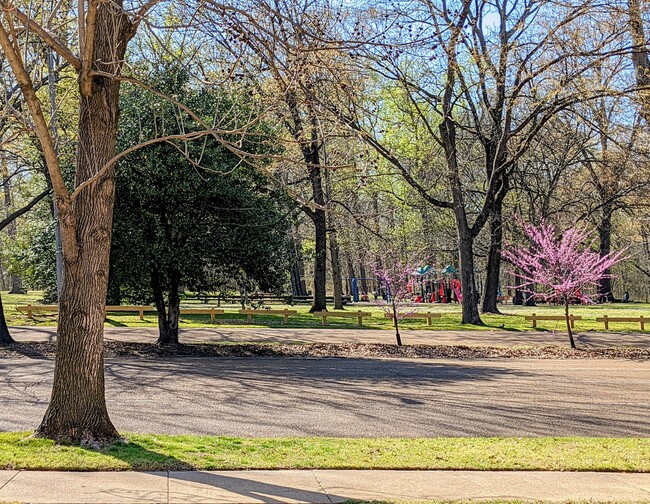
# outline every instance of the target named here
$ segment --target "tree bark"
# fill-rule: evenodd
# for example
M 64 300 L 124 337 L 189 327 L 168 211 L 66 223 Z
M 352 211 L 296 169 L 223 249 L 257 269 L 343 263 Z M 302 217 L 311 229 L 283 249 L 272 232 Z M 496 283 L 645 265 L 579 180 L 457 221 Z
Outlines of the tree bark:
M 643 26 L 643 19 L 641 11 L 641 4 L 642 0 L 628 0 L 629 28 L 634 47 L 632 55 L 632 59 L 635 71 L 637 85 L 641 88 L 638 93 L 641 103 L 641 113 L 647 124 L 650 123 L 650 92 L 647 87 L 650 83 L 650 61 L 645 33 Z
M 166 307 L 163 288 L 161 284 L 159 271 L 154 268 L 152 275 L 152 287 L 158 316 L 159 334 L 157 344 L 162 345 L 179 345 L 179 338 L 180 296 L 179 292 L 180 276 L 178 272 L 171 272 L 169 281 L 168 302 Z
M 564 296 L 565 315 L 566 325 L 567 327 L 570 343 L 571 348 L 574 349 L 576 348 L 575 342 L 573 336 L 572 330 L 570 322 L 569 305 L 569 300 L 568 296 Z
M 513 305 L 524 305 L 524 295 L 522 291 L 521 284 L 521 280 L 519 275 L 515 273 L 514 276 L 514 288 Z
M 466 210 L 458 160 L 458 155 L 456 137 L 456 123 L 453 118 L 454 101 L 454 95 L 457 67 L 456 50 L 464 22 L 468 15 L 470 2 L 463 2 L 463 9 L 457 14 L 459 22 L 450 33 L 451 38 L 447 50 L 448 64 L 446 72 L 446 79 L 442 102 L 442 119 L 438 127 L 446 159 L 448 180 L 452 195 L 452 203 L 457 231 L 461 272 L 462 308 L 462 324 L 470 324 L 483 325 L 479 313 L 476 287 L 475 282 L 473 248 L 474 240 L 480 226 L 475 230 L 470 227 Z
M 361 279 L 360 280 L 361 290 L 363 294 L 369 294 L 368 284 L 367 279 L 367 271 L 364 264 L 363 259 L 362 260 L 359 267 Z
M 63 240 L 65 266 L 63 271 L 53 388 L 50 402 L 36 435 L 62 441 L 95 445 L 108 444 L 119 436 L 109 417 L 105 400 L 103 331 L 108 278 L 113 208 L 115 196 L 114 171 L 110 169 L 92 185 L 79 192 L 72 206 L 63 197 L 59 186 L 57 197 Z M 115 156 L 120 83 L 118 79 L 95 76 L 84 81 L 83 70 L 80 81 L 81 94 L 79 108 L 76 177 L 75 187 L 94 176 Z M 119 75 L 132 27 L 120 0 L 111 3 L 97 2 L 91 60 L 92 68 L 113 75 Z
M 327 217 L 329 232 L 329 241 L 330 261 L 332 277 L 334 304 L 335 310 L 343 310 L 343 305 L 342 298 L 343 290 L 340 255 L 337 237 L 337 232 L 335 220 L 331 213 Z M 327 169 L 324 174 L 325 176 L 325 183 L 327 195 L 327 201 L 331 203 L 332 195 L 332 191 L 330 173 Z
M 291 270 L 291 276 L 292 294 L 295 296 L 307 296 L 307 291 L 304 276 L 304 264 L 301 255 L 302 244 L 296 230 L 294 230 L 293 240 L 294 242 L 294 259 Z
M 500 314 L 498 307 L 498 294 L 500 282 L 501 258 L 501 251 L 503 239 L 502 216 L 502 202 L 498 200 L 490 213 L 490 243 L 488 255 L 486 278 L 482 303 L 482 313 L 489 313 Z
M 397 307 L 395 303 L 393 301 L 392 307 L 394 327 L 395 331 L 396 341 L 397 346 L 402 346 L 402 342 L 401 337 L 399 330 Z
M 334 301 L 334 306 L 335 310 L 343 310 L 343 302 L 342 298 L 343 292 L 343 286 L 340 256 L 336 230 L 331 227 L 330 234 L 330 240 L 329 244 L 330 252 L 330 258 L 332 274 Z
M 324 210 L 316 209 L 313 213 L 313 220 L 315 231 L 315 253 L 314 276 L 313 285 L 314 289 L 313 298 L 313 303 L 310 309 L 310 313 L 317 311 L 327 310 L 326 303 L 326 284 L 327 262 L 327 241 L 326 216 Z
M 601 256 L 605 256 L 611 252 L 611 241 L 612 219 L 613 210 L 611 205 L 605 205 L 602 210 L 600 222 L 598 226 L 599 242 L 600 240 L 599 251 Z M 599 301 L 614 302 L 615 300 L 612 290 L 612 284 L 610 276 L 611 270 L 608 269 L 605 273 L 606 277 L 600 279 L 598 283 L 598 293 Z
M 16 342 L 15 341 L 10 334 L 6 321 L 1 296 L 0 297 L 0 345 L 8 345 Z
M 354 265 L 350 256 L 348 254 L 347 258 L 348 278 L 347 286 L 348 292 L 352 297 L 353 290 L 352 287 L 352 279 L 357 277 L 356 276 L 354 269 Z
M 461 282 L 462 302 L 462 324 L 484 325 L 480 317 L 478 307 L 478 294 L 475 283 L 474 262 L 473 246 L 474 238 L 466 234 L 459 231 L 459 253 Z

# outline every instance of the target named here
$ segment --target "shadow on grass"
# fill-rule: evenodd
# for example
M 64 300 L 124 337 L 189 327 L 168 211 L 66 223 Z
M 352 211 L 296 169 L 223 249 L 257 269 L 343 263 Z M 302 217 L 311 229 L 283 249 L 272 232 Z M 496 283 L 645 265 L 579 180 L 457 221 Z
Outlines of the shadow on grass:
M 110 326 L 119 327 L 128 327 L 127 324 L 113 320 L 115 319 L 106 318 L 105 321 L 105 323 L 109 324 Z

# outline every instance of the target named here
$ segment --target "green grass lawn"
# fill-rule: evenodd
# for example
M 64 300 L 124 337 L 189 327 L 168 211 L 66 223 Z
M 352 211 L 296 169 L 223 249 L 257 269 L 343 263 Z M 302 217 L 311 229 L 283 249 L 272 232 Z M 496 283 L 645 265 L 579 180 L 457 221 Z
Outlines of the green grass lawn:
M 0 433 L 0 469 L 63 470 L 216 470 L 251 469 L 416 469 L 616 471 L 650 472 L 650 438 L 461 438 L 387 439 L 297 438 L 238 438 L 183 435 L 179 436 L 126 434 L 126 443 L 116 444 L 107 449 L 97 450 L 68 445 L 57 445 L 48 440 L 27 438 L 28 433 Z
M 563 315 L 563 307 L 541 305 L 532 307 L 501 305 L 502 315 L 482 315 L 485 327 L 461 324 L 460 304 L 424 304 L 417 311 L 429 311 L 443 314 L 441 319 L 433 319 L 433 325 L 428 327 L 425 320 L 412 319 L 401 321 L 402 329 L 461 330 L 502 330 L 525 331 L 532 330 L 531 323 L 525 320 L 524 316 L 532 313 L 554 315 Z M 222 327 L 269 327 L 322 328 L 321 319 L 308 314 L 308 305 L 289 306 L 285 305 L 271 305 L 275 309 L 289 308 L 299 311 L 298 316 L 290 317 L 288 325 L 283 325 L 281 316 L 270 315 L 256 316 L 252 324 L 246 323 L 246 315 L 238 315 L 239 305 L 221 305 L 227 312 L 223 315 L 218 315 L 216 324 Z M 603 315 L 637 317 L 641 315 L 650 318 L 650 304 L 632 303 L 634 304 L 576 305 L 571 308 L 572 314 L 584 316 L 585 320 L 576 322 L 576 331 L 604 331 L 602 323 L 598 323 L 595 319 Z M 1 293 L 7 319 L 9 325 L 22 325 L 51 326 L 56 324 L 56 315 L 37 314 L 34 321 L 16 310 L 16 305 L 39 304 L 42 293 L 34 291 L 27 294 L 15 295 Z M 157 319 L 155 314 L 146 314 L 143 321 L 137 315 L 110 313 L 106 323 L 106 327 L 157 327 Z M 345 308 L 352 311 L 359 310 L 371 312 L 374 317 L 364 320 L 364 327 L 375 329 L 392 329 L 391 320 L 384 318 L 384 314 L 380 307 L 367 303 L 361 303 L 354 305 L 349 305 Z M 181 327 L 215 327 L 208 315 L 183 315 L 181 321 Z M 327 328 L 357 328 L 356 319 L 329 319 Z M 539 321 L 537 330 L 566 331 L 564 321 Z M 610 331 L 629 331 L 640 332 L 639 325 L 632 323 L 618 323 L 610 325 Z M 187 307 L 205 307 L 209 306 L 196 302 L 182 304 Z M 650 324 L 647 324 L 645 333 L 650 333 Z

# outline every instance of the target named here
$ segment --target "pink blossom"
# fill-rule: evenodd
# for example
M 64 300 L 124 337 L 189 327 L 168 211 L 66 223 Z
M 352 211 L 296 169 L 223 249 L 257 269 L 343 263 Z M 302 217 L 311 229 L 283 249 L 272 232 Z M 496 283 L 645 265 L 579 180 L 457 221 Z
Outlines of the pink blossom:
M 565 306 L 565 315 L 571 346 L 576 348 L 569 321 L 569 300 L 575 297 L 590 301 L 582 292 L 586 287 L 597 286 L 600 279 L 610 277 L 609 270 L 623 259 L 624 250 L 603 255 L 594 251 L 596 239 L 591 237 L 594 232 L 583 226 L 574 226 L 560 233 L 551 224 L 543 222 L 538 226 L 525 223 L 518 218 L 519 223 L 530 242 L 530 246 L 520 248 L 512 247 L 502 252 L 502 257 L 520 270 L 513 273 L 523 280 L 523 287 L 532 293 L 537 287 L 544 290 L 538 294 L 549 300 L 554 298 L 562 300 Z
M 610 276 L 608 272 L 611 267 L 622 260 L 624 251 L 612 252 L 603 256 L 593 250 L 596 239 L 591 237 L 594 232 L 584 227 L 574 226 L 559 234 L 553 225 L 543 222 L 538 226 L 521 222 L 520 224 L 531 243 L 530 248 L 512 248 L 502 251 L 502 256 L 520 270 L 517 274 L 531 291 L 536 285 L 545 290 L 539 294 L 548 299 L 555 297 L 568 298 L 574 297 L 578 292 L 589 286 L 597 286 L 600 279 Z

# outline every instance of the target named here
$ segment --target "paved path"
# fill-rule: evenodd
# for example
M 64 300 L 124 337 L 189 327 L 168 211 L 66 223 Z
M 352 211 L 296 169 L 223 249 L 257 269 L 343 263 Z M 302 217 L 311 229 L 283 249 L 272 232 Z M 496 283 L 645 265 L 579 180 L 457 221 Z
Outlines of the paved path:
M 153 360 L 129 358 L 107 360 L 107 402 L 111 417 L 119 430 L 144 433 L 201 434 L 263 437 L 294 436 L 411 437 L 462 436 L 650 436 L 650 362 L 622 360 L 566 360 L 484 359 L 460 360 L 407 359 L 203 358 Z M 0 358 L 0 431 L 33 430 L 46 409 L 51 387 L 53 364 L 52 359 Z
M 116 473 L 95 473 L 0 471 L 0 501 L 37 503 L 92 503 L 96 504 L 147 503 L 295 503 L 299 502 L 331 504 L 353 499 L 376 500 L 472 499 L 522 499 L 566 502 L 572 500 L 601 502 L 610 501 L 624 502 L 650 500 L 650 474 L 610 473 L 440 471 L 346 471 L 317 470 L 313 471 L 271 471 Z
M 195 328 L 181 330 L 180 341 L 186 343 L 231 342 L 274 342 L 379 343 L 394 343 L 394 334 L 389 330 L 322 328 Z M 403 344 L 415 344 L 501 346 L 544 346 L 553 345 L 568 346 L 568 336 L 562 332 L 556 333 L 548 332 L 490 331 L 471 330 L 465 331 L 401 330 Z M 650 335 L 639 333 L 608 333 L 586 332 L 576 334 L 576 344 L 594 348 L 621 346 L 650 347 Z M 105 328 L 106 339 L 135 342 L 156 342 L 159 330 L 155 328 Z M 55 339 L 56 327 L 30 327 L 23 326 L 10 328 L 12 336 L 18 341 L 50 341 Z

